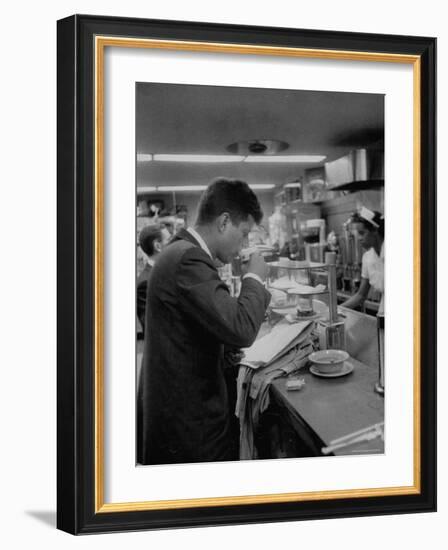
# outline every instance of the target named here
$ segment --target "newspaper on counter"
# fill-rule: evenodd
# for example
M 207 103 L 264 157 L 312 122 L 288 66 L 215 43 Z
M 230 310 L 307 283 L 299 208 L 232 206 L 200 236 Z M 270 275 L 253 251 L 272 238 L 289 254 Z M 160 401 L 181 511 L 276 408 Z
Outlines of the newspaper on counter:
M 245 355 L 240 364 L 256 369 L 270 365 L 277 359 L 302 343 L 307 341 L 313 328 L 313 321 L 302 321 L 294 324 L 281 324 L 277 325 L 267 334 L 261 338 L 255 341 L 253 345 L 243 350 Z
M 256 458 L 256 449 L 254 443 L 254 434 L 258 424 L 260 416 L 267 408 L 270 402 L 269 389 L 272 382 L 278 377 L 287 376 L 301 368 L 307 363 L 309 354 L 313 351 L 311 336 L 313 321 L 303 321 L 292 325 L 282 324 L 278 325 L 269 333 L 255 342 L 251 347 L 245 350 L 245 357 L 241 362 L 237 382 L 237 398 L 235 413 L 240 422 L 240 460 Z

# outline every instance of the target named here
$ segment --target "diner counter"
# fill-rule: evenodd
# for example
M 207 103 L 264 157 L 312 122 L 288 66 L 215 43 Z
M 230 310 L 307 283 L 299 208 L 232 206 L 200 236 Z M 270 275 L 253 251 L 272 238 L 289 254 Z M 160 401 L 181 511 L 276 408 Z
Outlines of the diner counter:
M 300 437 L 312 440 L 317 455 L 321 453 L 319 447 L 328 446 L 333 440 L 384 421 L 384 398 L 374 391 L 374 386 L 377 379 L 377 370 L 351 357 L 348 361 L 355 367 L 351 373 L 337 378 L 323 378 L 313 375 L 307 366 L 300 370 L 299 377 L 305 379 L 305 386 L 300 390 L 287 390 L 286 385 L 287 378 L 278 378 L 271 384 L 271 396 L 280 406 L 284 407 L 292 425 Z M 338 455 L 370 453 L 384 453 L 384 443 L 379 437 L 370 441 L 359 443 L 336 450 L 332 453 Z
M 334 440 L 384 421 L 384 397 L 375 392 L 374 388 L 378 378 L 378 354 L 376 324 L 376 318 L 347 308 L 339 307 L 338 312 L 343 315 L 345 324 L 346 349 L 350 356 L 348 362 L 354 367 L 352 372 L 343 376 L 332 378 L 319 377 L 311 373 L 307 365 L 297 372 L 297 378 L 304 378 L 305 386 L 299 390 L 287 390 L 286 385 L 288 378 L 284 377 L 274 380 L 271 385 L 270 392 L 272 400 L 282 412 L 282 417 L 292 426 L 298 437 L 305 442 L 313 455 L 322 455 L 322 447 L 328 446 Z M 379 437 L 372 440 L 357 443 L 334 451 L 335 455 L 384 453 L 384 441 Z M 266 333 L 269 329 L 265 327 L 260 334 Z

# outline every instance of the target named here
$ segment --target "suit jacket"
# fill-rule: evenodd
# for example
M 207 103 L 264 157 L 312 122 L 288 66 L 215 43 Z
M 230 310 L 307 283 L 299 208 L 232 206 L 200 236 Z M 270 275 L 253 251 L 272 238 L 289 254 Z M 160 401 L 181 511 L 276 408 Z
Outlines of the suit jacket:
M 146 317 L 146 326 L 152 328 L 146 332 L 139 397 L 142 415 L 138 435 L 141 439 L 139 462 L 146 464 L 181 463 L 238 459 L 238 453 L 231 436 L 231 414 L 222 361 L 224 345 L 235 347 L 251 346 L 256 337 L 271 296 L 259 282 L 251 278 L 244 278 L 239 298 L 231 297 L 228 288 L 221 280 L 213 261 L 188 232 L 183 229 L 172 242 L 162 251 L 152 271 L 148 286 Z
M 137 315 L 139 320 L 142 327 L 143 333 L 145 332 L 145 314 L 146 306 L 147 290 L 147 286 L 149 278 L 152 268 L 152 266 L 147 263 L 137 279 Z

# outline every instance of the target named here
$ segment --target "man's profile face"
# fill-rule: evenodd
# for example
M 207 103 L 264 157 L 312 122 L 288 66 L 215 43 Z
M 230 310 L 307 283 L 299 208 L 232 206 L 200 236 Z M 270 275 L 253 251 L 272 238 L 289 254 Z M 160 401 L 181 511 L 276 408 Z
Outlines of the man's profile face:
M 251 229 L 254 224 L 254 219 L 250 215 L 247 220 L 234 224 L 229 220 L 224 229 L 221 236 L 219 249 L 217 251 L 217 256 L 220 261 L 224 263 L 230 263 L 239 253 L 241 249 L 248 246 L 248 236 Z

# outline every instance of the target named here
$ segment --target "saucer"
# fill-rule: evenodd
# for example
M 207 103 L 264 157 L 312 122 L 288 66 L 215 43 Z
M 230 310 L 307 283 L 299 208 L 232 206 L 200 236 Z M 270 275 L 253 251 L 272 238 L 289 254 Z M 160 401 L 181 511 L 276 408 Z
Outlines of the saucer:
M 297 315 L 297 307 L 295 306 L 293 307 L 290 306 L 282 308 L 276 307 L 271 308 L 272 312 L 276 313 L 277 315 L 281 315 L 285 317 L 288 322 L 293 323 L 301 321 L 308 321 L 315 320 L 322 317 L 322 314 L 316 312 L 312 315 L 302 316 Z
M 312 315 L 304 316 L 300 316 L 289 313 L 285 314 L 285 319 L 290 323 L 294 323 L 304 321 L 312 321 L 320 318 L 322 316 L 318 313 L 316 313 Z
M 319 377 L 330 378 L 334 378 L 344 376 L 350 373 L 354 370 L 354 365 L 348 362 L 345 362 L 342 368 L 339 372 L 331 373 L 324 373 L 317 370 L 313 364 L 309 369 L 312 374 L 317 376 Z

